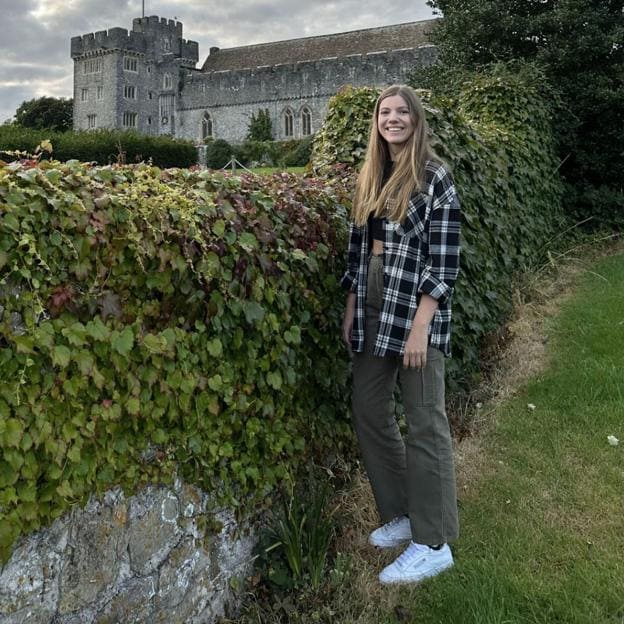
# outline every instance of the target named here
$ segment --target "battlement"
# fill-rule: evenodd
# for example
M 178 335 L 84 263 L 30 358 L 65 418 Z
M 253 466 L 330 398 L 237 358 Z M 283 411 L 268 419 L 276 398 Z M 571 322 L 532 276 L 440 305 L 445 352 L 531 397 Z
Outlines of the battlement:
M 155 16 L 133 19 L 133 27 L 131 31 L 118 27 L 71 38 L 71 57 L 75 59 L 86 54 L 93 53 L 103 50 L 117 49 L 127 51 L 132 51 L 153 56 L 160 54 L 171 54 L 175 57 L 196 63 L 199 59 L 199 47 L 197 42 L 182 39 L 183 27 L 181 22 Z
M 163 18 L 156 16 L 151 16 L 142 18 L 134 18 L 132 31 L 150 34 L 166 35 L 178 38 L 182 38 L 183 34 L 183 23 L 171 19 Z
M 129 50 L 144 53 L 146 50 L 146 42 L 143 34 L 127 30 L 123 28 L 116 27 L 108 30 L 99 31 L 95 33 L 89 33 L 82 36 L 72 37 L 71 42 L 71 57 L 74 58 L 100 50 L 117 49 Z

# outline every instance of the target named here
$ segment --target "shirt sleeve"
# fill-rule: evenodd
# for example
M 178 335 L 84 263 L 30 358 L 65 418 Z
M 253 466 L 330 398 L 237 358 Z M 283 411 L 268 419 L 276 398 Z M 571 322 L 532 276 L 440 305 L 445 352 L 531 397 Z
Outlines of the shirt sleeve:
M 360 256 L 362 233 L 362 228 L 358 227 L 351 223 L 349 229 L 349 236 L 347 270 L 343 276 L 341 282 L 341 286 L 346 290 L 350 292 L 355 292 L 357 287 L 358 279 Z
M 460 204 L 451 174 L 442 166 L 436 176 L 433 183 L 433 195 L 432 206 L 428 228 L 428 253 L 419 283 L 418 292 L 426 294 L 443 303 L 447 301 L 452 293 L 459 269 L 460 239 Z

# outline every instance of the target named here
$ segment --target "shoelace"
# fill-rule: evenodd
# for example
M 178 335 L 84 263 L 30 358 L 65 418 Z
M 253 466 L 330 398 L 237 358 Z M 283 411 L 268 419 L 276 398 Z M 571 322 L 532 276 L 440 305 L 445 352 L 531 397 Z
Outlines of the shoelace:
M 407 549 L 398 557 L 397 562 L 398 566 L 403 566 L 408 563 L 411 559 L 417 555 L 417 553 L 422 551 L 428 547 L 417 543 L 411 542 Z
M 405 520 L 401 517 L 397 517 L 392 520 L 388 523 L 387 523 L 385 528 L 388 530 L 391 529 L 399 524 Z

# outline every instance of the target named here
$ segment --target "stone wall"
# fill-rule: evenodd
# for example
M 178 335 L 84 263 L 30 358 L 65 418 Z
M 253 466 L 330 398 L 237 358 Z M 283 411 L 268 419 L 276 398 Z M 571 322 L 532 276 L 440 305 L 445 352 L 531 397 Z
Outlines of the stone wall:
M 110 491 L 99 500 L 92 499 L 84 509 L 77 508 L 48 528 L 20 540 L 11 558 L 0 570 L 0 623 L 5 624 L 114 624 L 119 623 L 212 624 L 238 602 L 233 586 L 243 587 L 242 581 L 251 571 L 253 560 L 251 552 L 255 542 L 249 527 L 239 527 L 230 512 L 211 509 L 210 497 L 194 488 L 177 481 L 173 488 L 151 487 L 128 499 L 120 490 Z
M 196 72 L 185 75 L 183 89 L 178 101 L 178 122 L 175 136 L 196 141 L 200 140 L 201 120 L 204 113 L 208 112 L 213 120 L 214 138 L 221 138 L 235 144 L 244 142 L 251 115 L 267 107 L 271 116 L 275 140 L 301 138 L 300 123 L 300 110 L 305 105 L 312 111 L 312 132 L 316 131 L 324 119 L 329 99 L 345 85 L 362 86 L 387 86 L 394 83 L 407 81 L 409 75 L 416 67 L 429 66 L 437 60 L 438 52 L 433 45 L 424 45 L 417 48 L 353 55 L 338 59 L 332 58 L 250 69 L 204 73 Z M 295 116 L 295 130 L 293 138 L 284 135 L 283 113 L 288 106 Z

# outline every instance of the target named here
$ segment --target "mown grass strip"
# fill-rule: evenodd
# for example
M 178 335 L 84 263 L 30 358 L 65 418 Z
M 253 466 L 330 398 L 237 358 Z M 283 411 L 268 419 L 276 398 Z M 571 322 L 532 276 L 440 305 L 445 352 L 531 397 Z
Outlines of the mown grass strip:
M 591 624 L 624 622 L 624 255 L 604 259 L 584 278 L 577 291 L 550 326 L 549 367 L 497 411 L 497 423 L 486 436 L 483 447 L 486 455 L 482 474 L 461 499 L 462 535 L 455 546 L 455 570 L 415 588 L 405 588 L 397 597 L 409 614 L 409 621 L 390 612 L 385 622 L 516 624 Z M 608 444 L 610 434 L 621 440 L 618 446 Z

